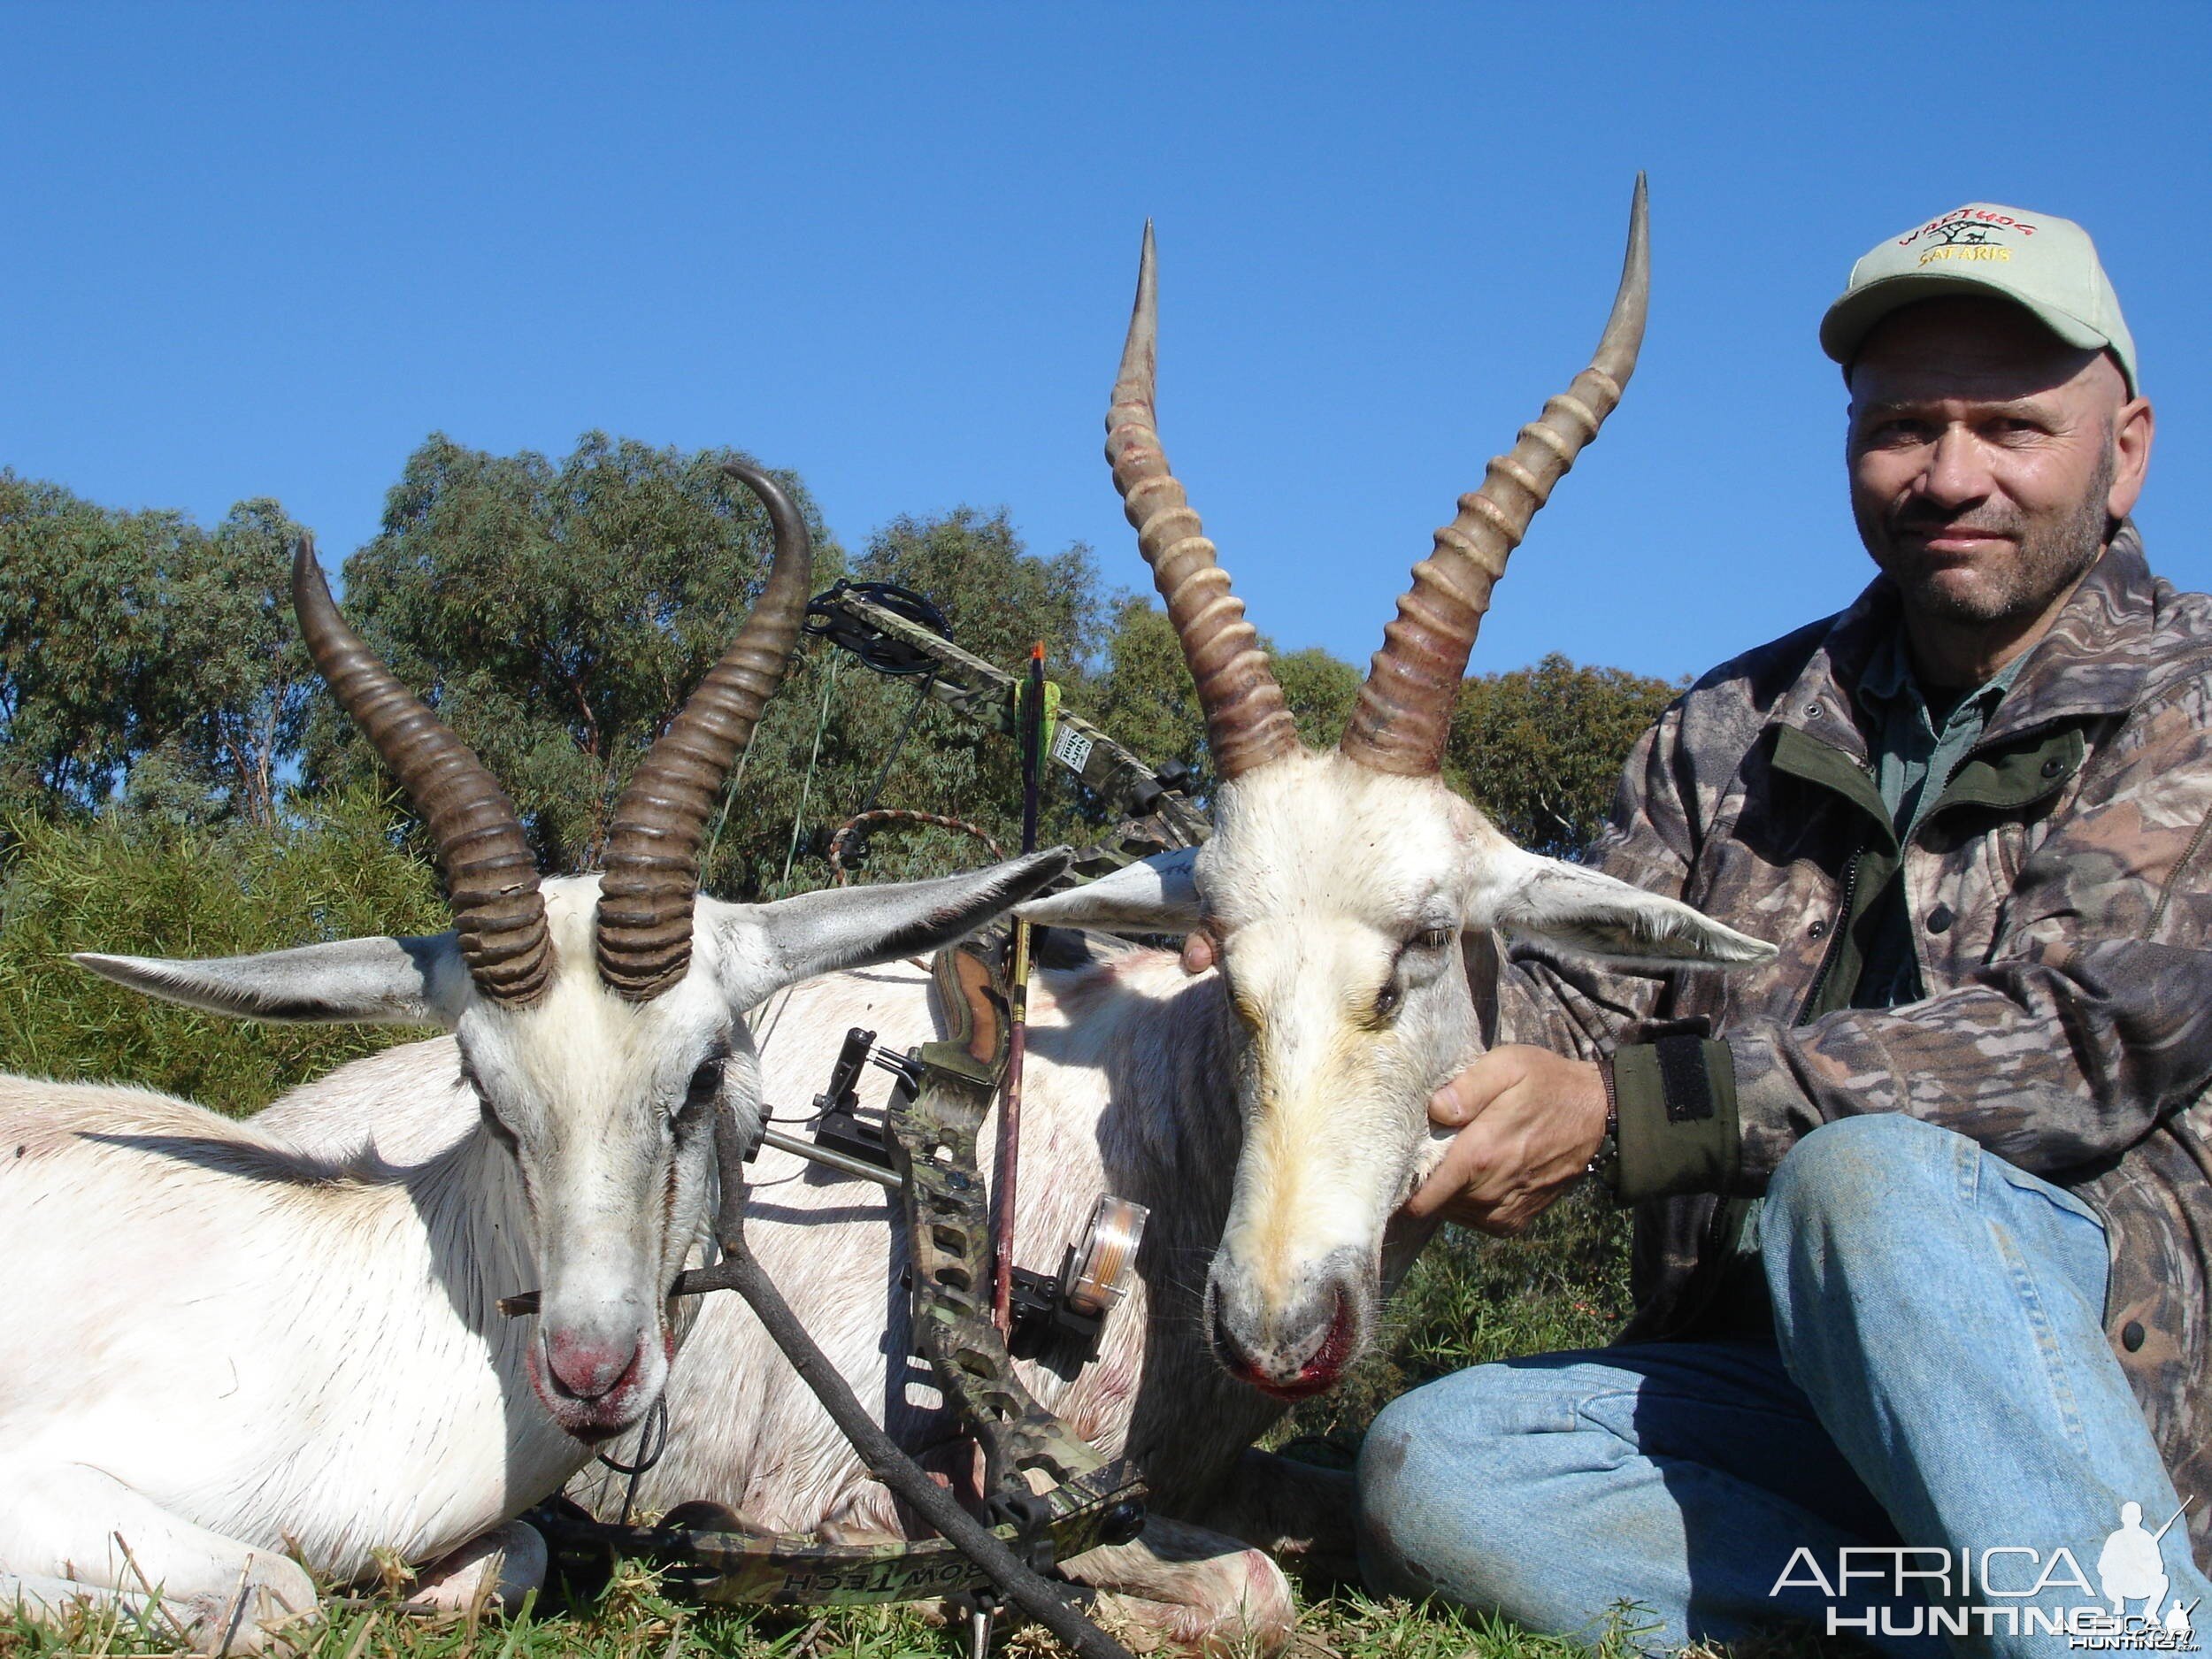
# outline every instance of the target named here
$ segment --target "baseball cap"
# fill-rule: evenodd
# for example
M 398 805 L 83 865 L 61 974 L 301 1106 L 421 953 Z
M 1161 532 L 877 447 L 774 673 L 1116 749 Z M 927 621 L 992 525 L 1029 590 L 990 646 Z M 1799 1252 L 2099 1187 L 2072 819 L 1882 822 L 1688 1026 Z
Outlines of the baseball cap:
M 2069 219 L 1986 203 L 1971 203 L 1879 243 L 1854 265 L 1843 295 L 1827 310 L 1819 329 L 1824 353 L 1847 368 L 1878 321 L 1902 306 L 1941 294 L 1992 293 L 2022 305 L 2069 345 L 2111 352 L 2132 396 L 2139 391 L 2134 344 L 2092 240 L 2081 226 Z

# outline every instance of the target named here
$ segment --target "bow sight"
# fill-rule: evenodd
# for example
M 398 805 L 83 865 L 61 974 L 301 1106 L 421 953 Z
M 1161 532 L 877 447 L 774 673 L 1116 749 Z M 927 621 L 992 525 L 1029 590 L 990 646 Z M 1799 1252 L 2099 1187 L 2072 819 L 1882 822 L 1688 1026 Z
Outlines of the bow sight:
M 830 589 L 808 602 L 803 627 L 809 636 L 825 639 L 854 655 L 872 671 L 895 678 L 935 672 L 942 664 L 936 655 L 904 634 L 888 631 L 869 613 L 880 612 L 935 635 L 940 641 L 950 642 L 952 631 L 941 611 L 924 595 L 896 584 L 886 582 L 853 583 L 841 580 Z
M 841 582 L 809 603 L 804 626 L 806 633 L 848 651 L 876 672 L 923 680 L 915 705 L 928 698 L 985 729 L 1019 741 L 1022 735 L 1022 680 L 956 643 L 942 611 L 924 595 L 890 583 Z M 1205 816 L 1189 801 L 1190 773 L 1178 762 L 1154 767 L 1095 726 L 1070 712 L 1055 700 L 1048 704 L 1043 745 L 1046 758 L 1067 772 L 1123 822 L 1107 839 L 1079 852 L 1067 881 L 1087 880 L 1153 853 L 1195 845 L 1210 833 Z M 876 784 L 879 789 L 907 729 L 902 727 Z

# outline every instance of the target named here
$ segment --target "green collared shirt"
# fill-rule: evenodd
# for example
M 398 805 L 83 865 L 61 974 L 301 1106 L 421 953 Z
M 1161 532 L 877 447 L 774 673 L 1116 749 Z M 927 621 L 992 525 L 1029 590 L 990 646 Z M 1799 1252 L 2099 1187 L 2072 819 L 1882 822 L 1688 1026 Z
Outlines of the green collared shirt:
M 1900 849 L 1906 848 L 1947 783 L 1985 732 L 2029 654 L 2023 652 L 1984 684 L 1960 696 L 1928 698 L 1914 675 L 1901 626 L 1877 648 L 1857 685 L 1856 698 L 1868 722 L 1877 787 L 1892 818 Z M 1850 1005 L 1868 1009 L 1891 1007 L 1919 1000 L 1925 995 L 1901 869 L 1878 902 L 1878 921 Z

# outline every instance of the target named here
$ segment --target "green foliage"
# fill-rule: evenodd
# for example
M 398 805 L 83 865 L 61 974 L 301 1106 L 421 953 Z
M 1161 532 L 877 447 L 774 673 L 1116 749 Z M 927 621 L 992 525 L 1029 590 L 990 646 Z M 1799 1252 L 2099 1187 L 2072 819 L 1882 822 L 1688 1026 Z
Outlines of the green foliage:
M 718 471 L 729 450 L 687 452 L 590 434 L 557 462 L 533 452 L 495 457 L 434 434 L 411 455 L 388 499 L 381 533 L 346 562 L 345 609 L 356 627 L 481 757 L 518 804 L 546 869 L 560 872 L 595 863 L 616 796 L 637 759 L 726 648 L 757 597 L 772 542 L 764 511 L 749 491 Z M 375 777 L 375 761 L 349 722 L 325 700 L 310 726 L 306 771 L 319 787 Z M 826 583 L 842 562 L 802 484 L 780 473 L 815 534 L 817 574 Z
M 188 802 L 221 801 L 232 814 L 265 827 L 276 824 L 280 803 L 279 768 L 296 752 L 311 697 L 322 695 L 293 619 L 289 594 L 291 553 L 302 532 L 273 500 L 257 499 L 237 504 L 211 534 L 203 538 L 172 584 L 166 600 L 179 729 L 132 772 L 130 795 L 150 796 L 149 762 L 163 759 L 199 787 Z
M 1031 556 L 1002 509 L 987 518 L 966 506 L 933 520 L 901 516 L 877 532 L 854 570 L 855 580 L 893 582 L 927 595 L 944 613 L 957 641 L 966 649 L 1010 669 L 1027 658 L 1032 644 L 1042 641 L 1056 676 L 1092 662 L 1103 641 L 1107 607 L 1098 590 L 1097 570 L 1090 549 L 1079 542 L 1048 558 Z
M 184 956 L 226 956 L 365 934 L 436 933 L 449 925 L 432 870 L 399 839 L 388 803 L 376 795 L 350 793 L 326 799 L 305 822 L 270 831 L 241 826 L 222 831 L 107 815 L 88 821 L 58 821 L 22 814 L 7 827 L 12 843 L 0 885 L 0 1069 L 62 1079 L 133 1083 L 183 1095 L 219 1110 L 243 1113 L 341 1062 L 418 1034 L 363 1028 L 245 1024 L 158 1002 L 88 975 L 67 960 L 72 951 Z
M 1106 645 L 1104 667 L 1082 712 L 1156 766 L 1172 760 L 1189 767 L 1197 781 L 1194 790 L 1202 796 L 1213 781 L 1206 757 L 1203 718 L 1182 651 L 1164 612 L 1147 599 L 1126 598 L 1119 603 Z M 1262 640 L 1303 742 L 1324 749 L 1337 741 L 1356 698 L 1362 677 L 1352 665 L 1317 647 L 1283 654 Z
M 412 456 L 388 501 L 382 533 L 347 563 L 346 611 L 367 638 L 482 757 L 516 802 L 549 872 L 588 868 L 597 862 L 611 807 L 639 757 L 725 648 L 756 597 L 772 542 L 763 511 L 718 471 L 726 452 L 660 449 L 591 434 L 565 458 L 491 456 L 434 436 Z M 764 718 L 710 833 L 704 877 L 710 889 L 731 897 L 772 896 L 825 885 L 829 838 L 840 822 L 871 803 L 978 820 L 1010 849 L 1019 834 L 1018 761 L 1010 744 L 928 703 L 893 756 L 917 687 L 877 677 L 828 647 L 807 646 Z M 1054 679 L 1079 687 L 1103 636 L 1104 608 L 1087 549 L 1032 558 L 1005 517 L 960 509 L 936 519 L 899 518 L 875 534 L 851 574 L 923 590 L 945 611 L 964 647 L 1011 667 L 1042 639 Z M 899 830 L 877 835 L 867 861 L 873 878 L 903 877 L 974 866 L 988 856 L 979 842 L 950 832 Z M 376 766 L 356 732 L 326 700 L 311 724 L 306 771 L 317 787 L 369 781 Z M 816 588 L 827 588 L 845 566 L 801 485 L 784 478 L 817 531 Z M 1082 803 L 1056 798 L 1046 833 L 1060 838 L 1083 828 Z
M 1271 654 L 1273 670 L 1302 741 L 1310 747 L 1324 748 L 1335 744 L 1348 722 L 1364 677 L 1351 664 L 1317 648 L 1310 648 L 1296 652 Z
M 1103 668 L 1079 711 L 1156 767 L 1176 761 L 1202 777 L 1204 771 L 1204 726 L 1194 684 L 1172 627 L 1164 611 L 1148 599 L 1125 596 L 1118 603 L 1105 649 Z
M 408 459 L 377 538 L 347 562 L 346 610 L 367 637 L 482 756 L 518 803 L 549 872 L 595 864 L 614 799 L 641 754 L 728 641 L 757 594 L 771 539 L 759 504 L 718 471 L 727 451 L 680 452 L 588 433 L 568 457 L 492 456 L 434 435 Z M 273 501 L 242 502 L 211 533 L 171 512 L 119 513 L 0 471 L 0 805 L 83 810 L 119 799 L 128 813 L 178 826 L 278 821 L 287 764 L 303 749 L 312 788 L 381 787 L 374 759 L 307 670 L 289 616 L 285 566 L 296 530 Z M 810 647 L 764 721 L 708 860 L 709 887 L 741 898 L 820 886 L 834 827 L 865 804 L 903 807 L 975 822 L 1010 847 L 1018 831 L 1018 763 L 1011 746 L 932 703 L 922 707 L 887 773 L 914 690 Z M 934 519 L 899 518 L 875 534 L 852 573 L 924 591 L 945 611 L 962 645 L 1012 669 L 1040 638 L 1067 702 L 1157 764 L 1180 760 L 1207 788 L 1202 719 L 1172 629 L 1150 601 L 1103 595 L 1087 549 L 1032 557 L 1006 518 L 963 508 Z M 1446 771 L 1518 841 L 1554 854 L 1577 851 L 1603 821 L 1621 755 L 1675 689 L 1659 681 L 1551 657 L 1532 669 L 1467 680 L 1452 725 Z M 1272 657 L 1302 738 L 1323 747 L 1340 732 L 1360 685 L 1353 665 L 1315 648 Z M 902 828 L 874 834 L 866 859 L 876 877 L 924 875 L 976 863 L 984 849 L 960 833 Z M 1100 807 L 1056 779 L 1045 803 L 1047 837 L 1085 839 L 1102 821 Z M 818 586 L 844 566 L 803 488 L 787 479 L 817 532 Z
M 1471 679 L 1463 686 L 1447 742 L 1446 779 L 1482 806 L 1504 833 L 1526 849 L 1555 856 L 1572 856 L 1587 845 L 1606 821 L 1624 759 L 1635 741 L 1684 687 L 1618 669 L 1579 666 L 1555 652 L 1533 668 Z
M 299 533 L 273 500 L 242 502 L 211 533 L 172 511 L 115 511 L 0 468 L 0 803 L 47 814 L 97 808 L 134 780 L 141 764 L 157 757 L 149 800 L 201 818 L 235 815 L 265 825 L 273 822 L 277 765 L 296 737 L 303 703 L 303 660 L 291 641 L 286 572 L 289 541 Z

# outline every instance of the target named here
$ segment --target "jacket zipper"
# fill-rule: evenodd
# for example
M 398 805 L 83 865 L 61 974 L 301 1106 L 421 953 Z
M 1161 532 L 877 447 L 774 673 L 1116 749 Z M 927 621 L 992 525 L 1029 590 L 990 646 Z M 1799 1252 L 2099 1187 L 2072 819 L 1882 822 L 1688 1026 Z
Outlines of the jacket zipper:
M 1823 993 L 1840 952 L 1848 926 L 1865 849 L 1863 843 L 1853 854 L 1846 872 L 1833 936 L 1810 988 L 1793 1024 L 1806 1024 Z

